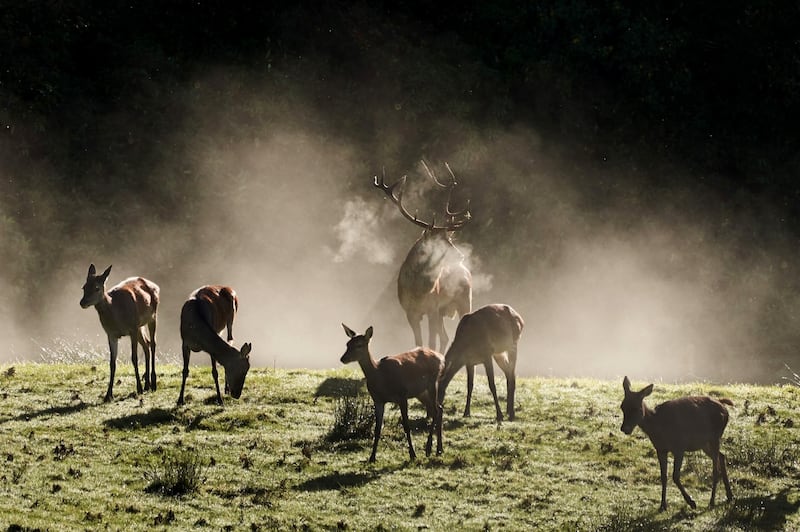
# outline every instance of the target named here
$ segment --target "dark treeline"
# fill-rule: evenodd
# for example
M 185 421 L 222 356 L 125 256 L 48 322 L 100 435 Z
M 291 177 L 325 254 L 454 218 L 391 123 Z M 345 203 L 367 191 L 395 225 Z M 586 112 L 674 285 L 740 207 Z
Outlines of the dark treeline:
M 585 0 L 462 2 L 456 10 L 436 2 L 344 2 L 102 1 L 5 2 L 0 12 L 0 150 L 2 179 L 0 259 L 9 297 L 24 297 L 35 310 L 48 286 L 47 276 L 65 262 L 116 248 L 131 223 L 199 223 L 192 206 L 200 177 L 186 170 L 194 149 L 181 133 L 190 129 L 202 143 L 203 137 L 238 139 L 263 136 L 273 124 L 290 123 L 356 145 L 361 172 L 340 185 L 353 190 L 381 166 L 402 171 L 422 156 L 446 161 L 454 144 L 468 145 L 470 131 L 507 131 L 522 127 L 536 130 L 539 154 L 570 163 L 558 168 L 580 192 L 579 205 L 592 214 L 586 225 L 602 222 L 622 228 L 653 213 L 693 220 L 707 215 L 706 227 L 733 242 L 731 257 L 748 265 L 769 243 L 791 298 L 770 300 L 761 330 L 787 329 L 787 312 L 795 306 L 798 237 L 800 233 L 798 119 L 800 108 L 800 43 L 796 2 L 592 2 Z M 552 266 L 557 251 L 540 242 L 525 250 L 497 245 L 497 261 L 518 269 L 540 267 L 528 260 L 533 254 Z M 502 209 L 536 222 L 536 207 L 511 197 Z M 680 198 L 695 197 L 689 212 L 672 213 L 662 204 L 678 190 Z M 496 239 L 485 224 L 470 228 L 469 241 L 477 248 Z M 458 161 L 467 175 L 491 170 L 478 158 Z M 796 338 L 783 335 L 778 353 L 793 352 Z M 500 194 L 488 183 L 484 202 Z M 519 155 L 509 166 L 523 167 L 526 157 Z M 148 249 L 156 261 L 165 260 L 158 249 Z M 220 117 L 215 103 L 225 104 L 226 114 Z M 703 210 L 706 200 L 723 206 Z

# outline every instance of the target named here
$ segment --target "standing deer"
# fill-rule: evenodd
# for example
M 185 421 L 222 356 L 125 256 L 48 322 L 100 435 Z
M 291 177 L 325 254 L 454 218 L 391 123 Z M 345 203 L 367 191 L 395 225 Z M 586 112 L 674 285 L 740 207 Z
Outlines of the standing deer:
M 718 400 L 705 396 L 690 396 L 667 401 L 651 409 L 642 401 L 653 392 L 653 383 L 639 391 L 632 391 L 627 375 L 623 381 L 624 397 L 621 407 L 624 417 L 621 429 L 624 433 L 630 435 L 636 426 L 640 427 L 650 439 L 656 451 L 660 467 L 662 489 L 660 511 L 666 510 L 667 463 L 668 453 L 672 452 L 674 459 L 673 480 L 691 509 L 696 509 L 696 504 L 684 488 L 680 480 L 680 471 L 685 451 L 703 450 L 712 460 L 713 471 L 710 507 L 714 506 L 717 484 L 721 474 L 725 486 L 728 502 L 733 498 L 727 473 L 725 454 L 720 452 L 720 441 L 729 417 L 725 404 L 733 406 L 733 402 L 725 398 Z
M 407 177 L 402 177 L 392 185 L 386 185 L 384 176 L 374 178 L 374 185 L 385 193 L 405 218 L 423 229 L 423 233 L 409 251 L 399 271 L 397 289 L 399 300 L 414 334 L 415 345 L 422 346 L 421 322 L 424 315 L 428 318 L 429 337 L 428 346 L 436 350 L 438 337 L 440 351 L 444 351 L 449 341 L 444 325 L 444 317 L 462 316 L 471 310 L 472 298 L 472 282 L 471 273 L 464 263 L 464 255 L 454 244 L 452 238 L 454 233 L 462 228 L 471 219 L 468 207 L 459 212 L 450 212 L 450 197 L 457 183 L 450 167 L 446 165 L 451 177 L 450 185 L 443 185 L 423 161 L 423 167 L 436 186 L 448 190 L 448 200 L 443 223 L 437 225 L 435 215 L 431 222 L 426 222 L 408 212 L 401 202 Z
M 110 352 L 110 371 L 109 382 L 104 402 L 112 401 L 119 338 L 129 335 L 131 339 L 131 356 L 136 378 L 137 395 L 143 392 L 138 366 L 137 344 L 141 344 L 145 357 L 144 390 L 156 391 L 156 374 L 155 365 L 157 308 L 159 301 L 159 287 L 154 283 L 141 277 L 128 278 L 106 292 L 105 283 L 111 271 L 111 265 L 101 275 L 96 275 L 95 264 L 90 264 L 80 303 L 82 308 L 94 306 L 97 311 L 101 324 L 107 335 Z M 149 339 L 144 336 L 143 331 L 145 325 L 149 330 Z
M 225 370 L 226 391 L 230 390 L 231 396 L 238 399 L 241 395 L 246 375 L 250 367 L 249 354 L 252 348 L 250 343 L 244 343 L 240 349 L 236 349 L 217 334 L 227 327 L 228 341 L 232 340 L 232 325 L 238 306 L 238 299 L 232 287 L 212 285 L 202 287 L 193 292 L 182 307 L 180 329 L 182 340 L 183 368 L 181 389 L 177 404 L 183 406 L 185 385 L 189 372 L 189 361 L 191 352 L 205 351 L 211 356 L 212 374 L 215 384 L 218 404 L 223 404 L 218 378 L 217 362 L 221 364 Z
M 509 421 L 513 421 L 515 417 L 515 369 L 517 357 L 517 344 L 524 327 L 524 320 L 510 305 L 492 304 L 480 308 L 473 312 L 464 315 L 459 322 L 453 342 L 445 356 L 445 368 L 439 387 L 439 402 L 443 404 L 447 386 L 462 366 L 467 366 L 467 397 L 464 416 L 470 416 L 470 405 L 474 379 L 474 366 L 478 364 L 484 365 L 496 409 L 496 420 L 502 422 L 503 416 L 498 399 L 494 379 L 493 359 L 506 376 L 507 386 L 507 413 Z
M 444 368 L 444 359 L 442 355 L 428 348 L 418 347 L 414 350 L 383 358 L 376 362 L 369 351 L 369 344 L 374 329 L 370 326 L 363 335 L 359 335 L 342 323 L 342 325 L 349 339 L 346 351 L 341 358 L 342 363 L 358 362 L 366 378 L 368 391 L 374 402 L 375 420 L 374 440 L 369 462 L 375 462 L 378 443 L 383 423 L 385 403 L 389 402 L 399 404 L 403 428 L 407 439 L 410 460 L 416 459 L 410 432 L 408 417 L 408 398 L 416 397 L 425 405 L 428 415 L 432 418 L 425 449 L 427 457 L 431 454 L 433 433 L 436 429 L 437 437 L 437 454 L 442 454 L 442 405 L 437 401 L 439 380 Z

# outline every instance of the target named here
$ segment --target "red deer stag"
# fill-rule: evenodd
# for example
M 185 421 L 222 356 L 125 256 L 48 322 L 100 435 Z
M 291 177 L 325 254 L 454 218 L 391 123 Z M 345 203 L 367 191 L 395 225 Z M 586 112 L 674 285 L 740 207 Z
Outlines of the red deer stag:
M 517 357 L 517 344 L 524 327 L 524 320 L 511 306 L 499 304 L 492 304 L 480 308 L 463 316 L 459 322 L 453 342 L 445 356 L 445 368 L 439 387 L 439 402 L 443 403 L 447 386 L 461 367 L 466 365 L 468 372 L 467 397 L 464 416 L 470 416 L 470 405 L 474 379 L 474 366 L 478 364 L 484 365 L 496 409 L 496 420 L 502 422 L 503 416 L 498 399 L 494 379 L 493 359 L 506 375 L 507 387 L 507 414 L 510 421 L 515 419 L 515 369 Z
M 624 397 L 621 407 L 624 417 L 621 429 L 624 433 L 630 435 L 636 426 L 640 427 L 650 439 L 656 451 L 660 467 L 662 489 L 660 511 L 666 510 L 667 463 L 668 453 L 672 452 L 674 459 L 673 480 L 691 509 L 696 509 L 696 504 L 686 491 L 680 480 L 680 471 L 685 451 L 703 450 L 712 460 L 713 470 L 710 506 L 714 506 L 717 485 L 720 475 L 724 483 L 728 501 L 733 498 L 727 473 L 725 454 L 720 452 L 720 441 L 729 417 L 725 404 L 733 406 L 732 402 L 728 399 L 717 400 L 707 396 L 693 396 L 680 398 L 661 403 L 652 410 L 642 401 L 653 392 L 653 383 L 639 391 L 631 391 L 629 377 L 623 379 Z
M 83 287 L 83 296 L 80 302 L 82 308 L 94 306 L 98 313 L 101 324 L 107 335 L 110 352 L 110 376 L 104 402 L 112 400 L 119 338 L 130 335 L 131 341 L 131 356 L 135 372 L 137 395 L 143 392 L 138 366 L 137 344 L 141 344 L 145 357 L 144 390 L 156 390 L 156 374 L 155 365 L 157 308 L 159 301 L 159 287 L 154 283 L 141 277 L 128 278 L 106 292 L 105 283 L 111 270 L 111 265 L 101 275 L 96 275 L 95 264 L 89 266 L 86 282 Z M 149 339 L 142 333 L 145 325 L 149 330 Z
M 228 328 L 228 339 L 232 340 L 232 324 L 238 305 L 238 299 L 233 289 L 226 286 L 204 286 L 193 292 L 182 307 L 180 329 L 182 340 L 183 368 L 182 381 L 178 405 L 184 404 L 184 393 L 186 381 L 189 374 L 189 361 L 191 352 L 205 351 L 211 356 L 212 373 L 215 383 L 218 404 L 223 404 L 218 378 L 217 362 L 221 364 L 225 370 L 226 392 L 229 386 L 231 396 L 238 399 L 241 395 L 247 373 L 250 367 L 249 354 L 252 348 L 250 343 L 243 344 L 241 349 L 237 349 L 222 339 L 218 334 L 224 327 Z
M 462 316 L 471 310 L 472 298 L 472 280 L 470 271 L 464 264 L 464 255 L 452 242 L 454 232 L 461 229 L 470 219 L 468 207 L 459 212 L 450 212 L 450 197 L 457 183 L 450 167 L 446 165 L 451 177 L 450 185 L 443 185 L 423 161 L 423 167 L 437 187 L 448 190 L 448 200 L 443 223 L 437 224 L 435 215 L 431 222 L 426 222 L 408 212 L 402 202 L 406 176 L 402 177 L 392 185 L 386 185 L 384 176 L 374 178 L 374 185 L 385 193 L 406 219 L 423 228 L 423 233 L 409 251 L 399 271 L 397 289 L 399 300 L 414 334 L 415 345 L 422 346 L 421 322 L 424 315 L 428 318 L 429 337 L 428 346 L 435 350 L 439 339 L 439 350 L 444 351 L 449 341 L 444 325 L 444 317 Z
M 411 351 L 383 358 L 376 362 L 370 353 L 369 344 L 374 329 L 370 326 L 363 335 L 358 335 L 346 325 L 342 324 L 349 339 L 346 351 L 341 358 L 342 363 L 358 362 L 366 378 L 368 390 L 374 402 L 375 420 L 374 440 L 369 462 L 375 462 L 378 443 L 383 423 L 385 403 L 389 402 L 398 404 L 400 408 L 403 428 L 407 439 L 410 460 L 416 459 L 411 437 L 408 416 L 408 399 L 416 396 L 425 406 L 428 414 L 432 419 L 425 449 L 427 457 L 431 454 L 433 433 L 436 429 L 437 437 L 437 455 L 442 453 L 442 407 L 437 401 L 439 380 L 444 367 L 444 360 L 441 354 L 427 348 L 419 347 Z

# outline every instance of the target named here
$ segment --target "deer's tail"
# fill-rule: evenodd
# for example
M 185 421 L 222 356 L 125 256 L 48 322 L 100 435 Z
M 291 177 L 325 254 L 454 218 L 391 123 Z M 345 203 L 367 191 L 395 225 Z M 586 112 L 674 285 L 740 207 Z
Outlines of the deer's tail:
M 730 406 L 734 406 L 734 404 L 730 399 L 726 398 L 722 398 L 718 400 L 721 402 Z

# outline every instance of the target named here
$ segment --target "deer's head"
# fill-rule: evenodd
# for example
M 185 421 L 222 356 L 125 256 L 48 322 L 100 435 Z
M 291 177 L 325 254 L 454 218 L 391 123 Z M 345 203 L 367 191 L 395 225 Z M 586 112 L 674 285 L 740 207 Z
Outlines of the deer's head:
M 233 398 L 239 399 L 242 393 L 245 379 L 250 367 L 249 354 L 253 346 L 249 343 L 244 343 L 239 351 L 241 356 L 232 363 L 229 363 L 225 368 L 225 372 L 226 380 L 230 389 L 230 393 Z
M 624 398 L 620 407 L 623 413 L 623 422 L 620 430 L 626 434 L 630 435 L 634 429 L 641 421 L 645 414 L 644 398 L 650 395 L 653 390 L 653 383 L 638 391 L 632 391 L 630 382 L 627 376 L 623 379 Z
M 86 281 L 83 287 L 83 296 L 80 302 L 81 308 L 86 308 L 97 305 L 103 299 L 105 292 L 105 283 L 109 275 L 112 266 L 109 266 L 101 275 L 96 275 L 96 269 L 94 264 L 90 264 L 87 275 Z
M 369 342 L 373 333 L 373 327 L 369 326 L 363 335 L 359 335 L 344 324 L 342 324 L 346 334 L 350 339 L 347 343 L 346 351 L 342 356 L 340 360 L 344 364 L 357 361 L 369 354 Z

